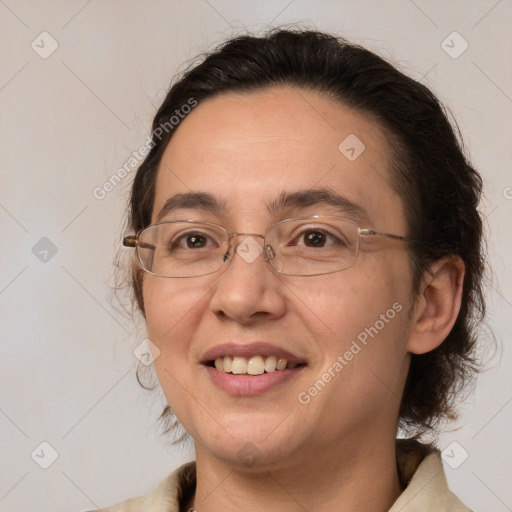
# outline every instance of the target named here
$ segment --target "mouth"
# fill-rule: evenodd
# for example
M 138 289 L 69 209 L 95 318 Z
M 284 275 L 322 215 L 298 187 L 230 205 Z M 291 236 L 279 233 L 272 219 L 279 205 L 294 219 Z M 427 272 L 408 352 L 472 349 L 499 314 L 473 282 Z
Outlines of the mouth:
M 236 395 L 256 395 L 261 394 L 274 388 L 278 385 L 289 381 L 308 365 L 306 359 L 295 355 L 288 351 L 267 343 L 256 342 L 246 345 L 231 343 L 217 346 L 205 353 L 201 362 L 206 369 L 213 383 L 229 394 Z
M 214 360 L 207 361 L 208 366 L 216 368 L 219 371 L 235 375 L 250 375 L 254 376 L 261 375 L 265 373 L 272 373 L 276 371 L 282 371 L 291 370 L 303 365 L 302 363 L 296 363 L 290 362 L 285 358 L 278 357 L 274 355 L 267 356 L 255 355 L 249 358 L 238 356 L 229 356 L 219 357 Z

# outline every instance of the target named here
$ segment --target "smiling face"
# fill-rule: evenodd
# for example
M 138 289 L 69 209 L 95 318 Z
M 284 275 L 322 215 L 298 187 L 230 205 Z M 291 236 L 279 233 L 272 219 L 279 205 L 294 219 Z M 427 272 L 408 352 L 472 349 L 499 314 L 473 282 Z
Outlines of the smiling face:
M 254 259 L 244 258 L 243 251 L 255 250 L 244 242 L 262 244 L 261 238 L 234 237 L 233 244 L 242 246 L 242 253 L 235 252 L 219 273 L 186 279 L 168 279 L 145 274 L 143 290 L 148 336 L 161 352 L 154 365 L 169 405 L 195 441 L 197 455 L 242 465 L 249 449 L 256 453 L 262 466 L 269 469 L 337 454 L 348 459 L 355 449 L 371 451 L 373 443 L 394 442 L 400 398 L 408 369 L 407 345 L 411 282 L 406 244 L 377 236 L 362 240 L 357 263 L 345 271 L 310 277 L 279 275 L 265 259 L 264 252 Z M 152 223 L 190 218 L 222 225 L 230 232 L 263 234 L 268 226 L 285 219 L 316 215 L 341 215 L 364 227 L 405 236 L 407 229 L 402 202 L 391 185 L 389 142 L 373 120 L 314 92 L 281 87 L 260 92 L 221 95 L 202 103 L 182 122 L 167 147 L 158 172 Z M 280 359 L 287 359 L 288 369 L 271 371 Z M 237 357 L 229 374 L 229 359 Z M 244 374 L 247 362 L 253 376 Z

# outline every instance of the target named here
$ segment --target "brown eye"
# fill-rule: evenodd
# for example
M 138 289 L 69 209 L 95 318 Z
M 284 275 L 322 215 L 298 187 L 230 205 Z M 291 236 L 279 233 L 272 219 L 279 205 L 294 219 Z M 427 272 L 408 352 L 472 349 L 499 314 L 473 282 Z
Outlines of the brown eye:
M 169 241 L 168 246 L 169 251 L 182 250 L 190 250 L 188 249 L 197 250 L 215 246 L 213 239 L 205 233 L 197 232 L 188 232 L 176 237 Z
M 309 231 L 304 233 L 304 242 L 306 246 L 311 247 L 321 247 L 325 246 L 326 238 L 325 234 L 319 231 Z
M 206 243 L 207 243 L 207 239 L 204 235 L 198 234 L 192 234 L 187 236 L 186 236 L 185 240 L 188 248 L 200 248 L 205 247 Z

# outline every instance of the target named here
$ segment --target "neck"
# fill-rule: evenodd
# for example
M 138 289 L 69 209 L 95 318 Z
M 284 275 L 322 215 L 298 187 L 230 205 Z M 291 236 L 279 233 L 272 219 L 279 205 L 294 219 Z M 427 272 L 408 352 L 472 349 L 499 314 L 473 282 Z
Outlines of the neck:
M 320 450 L 316 447 L 315 454 L 303 452 L 301 461 L 287 459 L 287 465 L 273 465 L 261 470 L 256 467 L 242 469 L 228 465 L 199 450 L 197 454 L 197 483 L 195 500 L 185 510 L 192 506 L 198 512 L 211 512 L 221 510 L 226 512 L 243 510 L 249 512 L 265 510 L 279 510 L 283 512 L 319 512 L 337 510 L 345 512 L 387 511 L 402 492 L 397 471 L 394 439 L 384 446 L 380 439 L 374 443 L 367 443 L 356 450 L 345 445 L 337 451 L 330 446 Z

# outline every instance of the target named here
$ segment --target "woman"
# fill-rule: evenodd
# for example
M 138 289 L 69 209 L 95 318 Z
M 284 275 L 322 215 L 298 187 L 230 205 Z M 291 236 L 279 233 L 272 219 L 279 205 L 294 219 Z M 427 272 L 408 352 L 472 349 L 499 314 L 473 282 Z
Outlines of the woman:
M 175 82 L 154 118 L 151 148 L 132 185 L 129 225 L 135 234 L 125 237 L 124 245 L 135 248 L 132 271 L 134 296 L 146 322 L 158 378 L 169 404 L 162 416 L 169 421 L 174 414 L 195 443 L 196 461 L 178 468 L 145 497 L 133 498 L 106 510 L 112 511 L 295 511 L 469 511 L 448 489 L 438 450 L 416 440 L 421 434 L 434 432 L 443 420 L 455 418 L 454 392 L 469 382 L 477 368 L 473 355 L 476 338 L 475 327 L 484 314 L 481 282 L 483 269 L 482 222 L 477 210 L 482 180 L 468 162 L 441 106 L 431 92 L 369 51 L 324 33 L 276 30 L 261 38 L 242 36 L 226 42 Z M 411 438 L 396 441 L 398 428 Z

